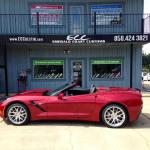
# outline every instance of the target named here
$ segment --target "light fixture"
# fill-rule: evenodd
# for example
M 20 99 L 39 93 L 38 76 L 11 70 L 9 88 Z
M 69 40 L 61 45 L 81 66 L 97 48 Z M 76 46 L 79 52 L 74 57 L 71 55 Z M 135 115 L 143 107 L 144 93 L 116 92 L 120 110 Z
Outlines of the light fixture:
M 69 54 L 71 51 L 66 49 L 64 51 L 65 54 Z

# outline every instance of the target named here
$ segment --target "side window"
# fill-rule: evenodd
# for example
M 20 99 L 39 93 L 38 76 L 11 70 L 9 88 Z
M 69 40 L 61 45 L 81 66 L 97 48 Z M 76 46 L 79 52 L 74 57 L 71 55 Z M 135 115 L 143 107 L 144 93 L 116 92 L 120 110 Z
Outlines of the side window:
M 91 60 L 91 66 L 92 70 L 91 68 L 92 72 L 91 73 L 92 79 L 117 79 L 122 77 L 122 60 L 120 59 L 102 59 L 98 60 Z
M 33 60 L 33 75 L 34 79 L 63 79 L 64 77 L 64 60 Z

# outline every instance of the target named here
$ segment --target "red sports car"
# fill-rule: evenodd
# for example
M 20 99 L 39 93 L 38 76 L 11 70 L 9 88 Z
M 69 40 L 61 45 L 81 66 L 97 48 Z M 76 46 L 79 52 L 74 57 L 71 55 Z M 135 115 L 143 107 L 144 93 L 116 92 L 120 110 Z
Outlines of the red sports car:
M 7 119 L 11 124 L 16 125 L 23 125 L 29 123 L 29 121 L 40 120 L 77 120 L 92 121 L 97 122 L 101 121 L 109 127 L 117 128 L 123 126 L 129 122 L 137 120 L 140 113 L 142 109 L 142 104 L 143 106 L 141 95 L 139 91 L 134 89 L 127 88 L 109 87 L 110 88 L 102 87 L 96 87 L 92 84 L 90 89 L 87 90 L 83 89 L 79 89 L 77 83 L 69 83 L 71 84 L 66 84 L 54 90 L 46 89 L 38 89 L 24 92 L 11 97 L 0 101 L 0 115 L 4 120 Z

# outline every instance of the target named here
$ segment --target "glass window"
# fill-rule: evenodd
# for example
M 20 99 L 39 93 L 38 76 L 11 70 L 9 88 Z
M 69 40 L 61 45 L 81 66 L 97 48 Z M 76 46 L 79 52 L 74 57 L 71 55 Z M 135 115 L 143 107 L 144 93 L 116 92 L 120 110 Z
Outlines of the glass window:
M 33 65 L 34 75 L 34 79 L 63 79 L 64 77 L 64 60 L 33 60 Z
M 122 77 L 122 60 L 120 59 L 106 59 L 102 60 L 91 60 L 92 72 L 92 78 L 95 79 L 111 79 L 118 78 Z
M 32 25 L 37 25 L 37 13 L 39 13 L 39 25 L 62 25 L 63 23 L 63 5 L 53 5 L 37 4 L 33 4 L 31 7 L 31 21 Z
M 119 24 L 121 23 L 121 15 L 123 11 L 123 7 L 122 4 L 104 4 L 100 5 L 92 5 L 91 8 L 91 14 L 97 13 L 96 14 L 96 25 L 104 25 Z M 91 24 L 94 25 L 94 15 L 92 15 L 91 18 Z

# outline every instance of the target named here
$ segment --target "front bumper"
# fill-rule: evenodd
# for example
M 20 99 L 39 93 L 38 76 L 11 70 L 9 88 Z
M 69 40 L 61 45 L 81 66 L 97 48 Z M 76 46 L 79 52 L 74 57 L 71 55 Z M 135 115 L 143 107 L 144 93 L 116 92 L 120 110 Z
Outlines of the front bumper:
M 3 115 L 4 105 L 3 107 L 4 102 L 10 97 L 4 97 L 0 98 L 0 116 Z
M 4 110 L 2 106 L 1 107 L 1 102 L 0 104 L 0 117 L 3 118 L 3 113 L 4 115 L 3 110 Z
M 3 118 L 4 118 L 4 104 L 2 103 L 6 100 L 1 100 L 0 103 L 0 117 Z

